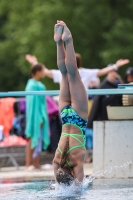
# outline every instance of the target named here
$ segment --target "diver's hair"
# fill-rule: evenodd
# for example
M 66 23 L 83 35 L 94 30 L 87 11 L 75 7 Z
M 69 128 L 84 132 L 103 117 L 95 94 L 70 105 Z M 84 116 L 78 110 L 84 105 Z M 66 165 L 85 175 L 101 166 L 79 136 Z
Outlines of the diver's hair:
M 69 142 L 68 137 L 64 148 L 61 156 L 60 167 L 63 168 L 66 163 L 67 157 L 68 156 L 67 152 L 69 148 Z
M 69 140 L 67 139 L 65 146 L 63 150 L 61 158 L 60 167 L 58 170 L 56 174 L 56 179 L 59 184 L 62 183 L 66 185 L 70 185 L 71 183 L 74 179 L 74 178 L 71 173 L 70 167 L 65 165 L 66 163 L 66 162 L 68 155 L 67 153 L 69 148 Z
M 77 65 L 78 70 L 81 66 L 82 68 L 82 58 L 80 54 L 79 53 L 75 53 L 77 64 Z
M 36 71 L 41 71 L 43 69 L 44 65 L 40 63 L 36 63 L 38 64 L 32 65 L 31 70 L 31 76 L 33 76 L 38 72 Z

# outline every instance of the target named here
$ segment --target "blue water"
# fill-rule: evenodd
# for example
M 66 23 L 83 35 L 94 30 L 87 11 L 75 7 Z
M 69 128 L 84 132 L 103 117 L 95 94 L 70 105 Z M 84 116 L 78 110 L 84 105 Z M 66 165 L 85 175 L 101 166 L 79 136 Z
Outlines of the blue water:
M 72 188 L 69 187 L 61 188 L 57 190 L 50 190 L 49 187 L 51 185 L 51 181 L 35 181 L 25 182 L 9 183 L 8 181 L 5 183 L 1 182 L 0 187 L 0 200 L 53 200 L 133 200 L 133 179 L 115 179 L 101 180 L 97 179 L 93 181 L 93 183 L 89 185 L 89 188 L 86 184 L 86 186 L 82 192 L 78 194 L 74 192 Z

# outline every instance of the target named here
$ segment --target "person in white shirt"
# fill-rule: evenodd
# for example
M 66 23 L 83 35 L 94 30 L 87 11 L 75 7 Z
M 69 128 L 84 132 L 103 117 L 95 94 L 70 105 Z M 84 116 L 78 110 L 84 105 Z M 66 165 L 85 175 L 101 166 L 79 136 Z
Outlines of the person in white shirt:
M 82 65 L 82 59 L 80 54 L 76 53 L 77 67 L 78 67 L 80 76 L 82 81 L 85 88 L 86 89 L 90 88 L 89 87 L 89 84 L 91 81 L 96 82 L 94 81 L 98 81 L 98 77 L 99 77 L 103 76 L 107 74 L 111 71 L 115 69 L 117 69 L 130 62 L 129 61 L 128 59 L 118 59 L 120 60 L 116 61 L 116 64 L 112 64 L 112 66 L 107 67 L 100 69 L 90 69 L 81 67 Z M 55 83 L 61 83 L 61 76 L 62 78 L 60 71 L 55 69 L 47 69 L 45 66 L 45 76 L 52 78 Z M 38 63 L 36 56 L 28 54 L 27 55 L 26 53 L 25 58 L 30 64 L 34 65 Z
M 88 89 L 89 85 L 89 82 L 93 80 L 93 81 L 97 80 L 97 75 L 99 71 L 99 69 L 88 69 L 80 67 L 82 66 L 82 58 L 80 54 L 76 53 L 76 57 L 77 65 L 81 79 L 84 85 L 85 89 Z M 59 70 L 53 70 L 55 69 L 51 70 L 51 78 L 53 78 L 53 81 L 56 83 L 60 83 L 61 81 L 61 74 Z M 46 74 L 50 75 L 50 72 L 48 71 L 46 71 Z

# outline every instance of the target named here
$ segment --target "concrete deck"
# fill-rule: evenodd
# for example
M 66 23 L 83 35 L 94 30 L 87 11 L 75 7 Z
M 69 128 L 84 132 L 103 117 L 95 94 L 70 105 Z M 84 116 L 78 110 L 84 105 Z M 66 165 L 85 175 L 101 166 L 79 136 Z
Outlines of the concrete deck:
M 17 171 L 15 167 L 5 167 L 0 169 L 0 180 L 15 179 L 21 179 L 25 180 L 38 179 L 53 180 L 54 178 L 54 176 L 53 169 L 48 170 L 44 169 L 42 171 L 42 169 L 38 171 L 34 170 L 30 171 L 26 171 L 24 166 L 18 168 L 20 169 L 18 170 Z M 93 170 L 92 163 L 90 164 L 85 163 L 84 166 L 85 175 L 87 175 L 92 174 Z

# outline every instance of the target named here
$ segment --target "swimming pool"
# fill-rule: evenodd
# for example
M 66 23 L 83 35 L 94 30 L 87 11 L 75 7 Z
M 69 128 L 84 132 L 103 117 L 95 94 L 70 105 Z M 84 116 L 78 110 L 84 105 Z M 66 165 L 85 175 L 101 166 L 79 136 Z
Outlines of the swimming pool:
M 42 181 L 38 181 L 36 180 L 28 182 L 20 182 L 12 183 L 0 184 L 0 200 L 52 200 L 133 200 L 133 179 L 107 179 L 109 180 L 101 179 L 97 179 L 92 182 L 94 183 L 90 185 L 90 186 L 83 191 L 83 194 L 77 194 L 77 195 L 73 193 L 72 192 L 70 188 L 66 188 L 62 191 L 52 190 L 49 189 L 49 184 L 50 186 L 51 181 L 45 181 L 47 180 Z

